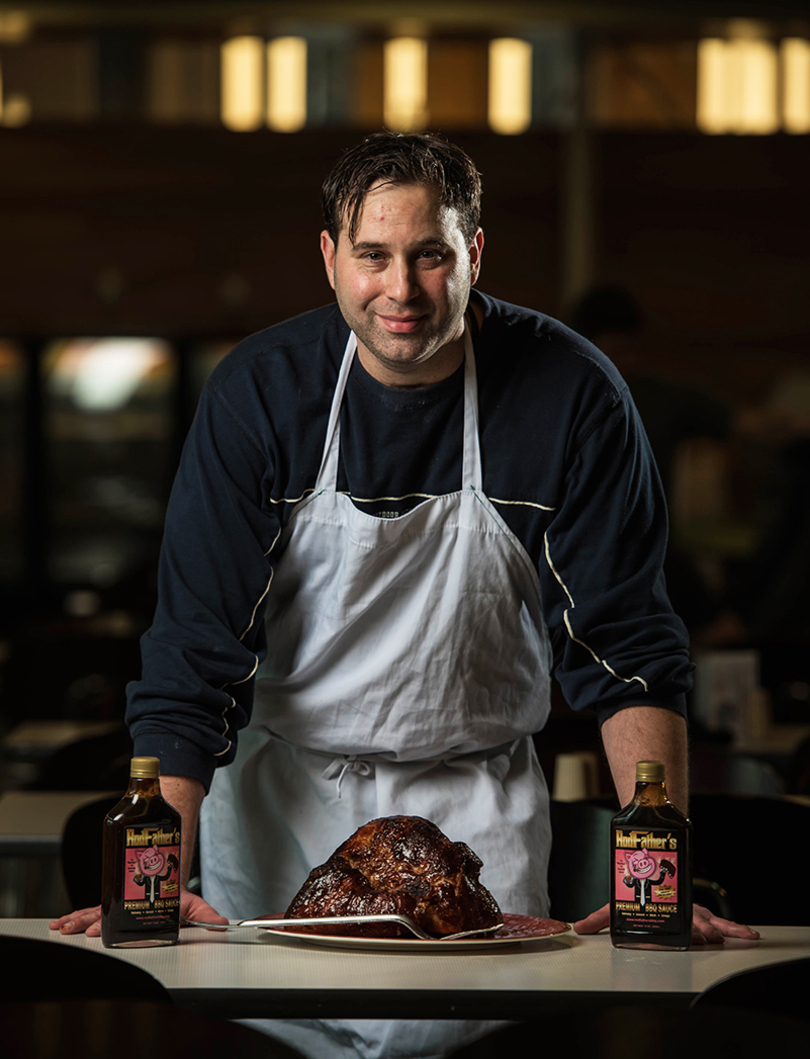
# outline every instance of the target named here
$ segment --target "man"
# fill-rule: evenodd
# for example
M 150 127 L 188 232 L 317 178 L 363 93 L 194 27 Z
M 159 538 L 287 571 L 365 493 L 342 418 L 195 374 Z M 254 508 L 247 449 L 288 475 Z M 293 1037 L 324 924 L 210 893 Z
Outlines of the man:
M 483 251 L 478 173 L 464 152 L 434 137 L 379 134 L 346 153 L 325 182 L 321 253 L 337 302 L 243 341 L 214 373 L 204 394 L 181 463 L 168 513 L 155 624 L 143 640 L 144 679 L 130 687 L 128 717 L 137 752 L 161 757 L 164 795 L 184 816 L 185 864 L 206 789 L 201 828 L 204 897 L 184 897 L 183 914 L 195 918 L 241 917 L 284 909 L 310 870 L 367 819 L 400 813 L 426 816 L 484 860 L 482 878 L 505 910 L 547 915 L 548 798 L 530 739 L 548 717 L 551 662 L 573 708 L 596 708 L 621 803 L 631 800 L 637 759 L 663 759 L 673 800 L 686 805 L 684 695 L 691 679 L 684 628 L 671 611 L 661 573 L 667 525 L 658 477 L 625 384 L 597 349 L 548 317 L 474 293 Z M 364 1055 L 430 1055 L 440 1051 L 434 1037 L 334 1026 L 325 1054 L 338 1055 L 347 1033 Z M 55 922 L 68 932 L 94 925 L 95 909 Z M 706 919 L 700 930 L 713 941 L 734 927 Z M 580 925 L 587 932 L 607 925 L 604 909 Z M 316 1055 L 311 1038 L 289 1038 Z

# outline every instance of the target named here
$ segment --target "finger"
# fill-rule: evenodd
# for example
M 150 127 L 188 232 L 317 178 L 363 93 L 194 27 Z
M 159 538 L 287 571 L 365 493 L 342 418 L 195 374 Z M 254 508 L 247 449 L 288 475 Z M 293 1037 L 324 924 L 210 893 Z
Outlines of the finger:
M 695 904 L 693 910 L 693 925 L 705 935 L 714 931 L 718 932 L 721 937 L 734 937 L 746 940 L 757 940 L 761 937 L 759 933 L 746 925 L 737 923 L 719 916 L 714 915 L 711 911 L 703 906 Z
M 594 934 L 608 927 L 610 922 L 609 905 L 605 905 L 600 909 L 591 914 L 582 920 L 576 921 L 573 925 L 575 932 L 579 934 Z
M 49 929 L 54 930 L 58 930 L 69 933 L 78 931 L 89 925 L 100 918 L 100 906 L 94 906 L 94 907 L 78 910 L 53 920 L 49 924 Z
M 720 932 L 715 930 L 708 925 L 701 922 L 693 921 L 691 941 L 693 945 L 718 944 L 722 944 L 724 940 L 723 936 Z
M 720 928 L 726 936 L 749 940 L 759 940 L 761 936 L 759 932 L 746 925 L 723 920 L 722 923 L 725 925 Z
M 93 909 L 77 914 L 75 914 L 59 928 L 62 934 L 73 934 L 87 932 L 95 925 L 99 926 L 100 933 L 100 910 Z
M 721 940 L 725 937 L 732 937 L 747 940 L 756 940 L 760 939 L 760 934 L 746 925 L 741 924 L 718 917 L 711 916 L 708 920 L 695 920 L 694 924 L 702 934 L 711 940 Z
M 181 899 L 181 914 L 184 918 L 208 922 L 227 924 L 229 920 L 221 915 L 199 896 L 192 894 L 184 893 Z

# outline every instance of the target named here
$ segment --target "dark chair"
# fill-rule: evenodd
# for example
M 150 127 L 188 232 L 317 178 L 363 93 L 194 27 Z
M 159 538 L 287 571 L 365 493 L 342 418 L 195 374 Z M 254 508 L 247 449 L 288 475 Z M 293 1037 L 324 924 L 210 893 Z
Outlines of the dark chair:
M 169 994 L 158 980 L 140 967 L 110 955 L 90 951 L 55 935 L 53 941 L 36 940 L 0 934 L 0 964 L 8 969 L 5 984 L 0 995 L 0 1003 L 7 1004 L 27 1001 L 103 999 L 137 999 L 170 1003 Z
M 717 794 L 694 794 L 690 801 L 690 815 L 694 828 L 694 876 L 712 880 L 726 891 L 732 918 L 741 922 L 765 925 L 810 925 L 810 907 L 798 898 L 799 878 L 796 874 L 803 862 L 805 840 L 810 831 L 810 807 L 782 798 L 755 797 Z
M 101 898 L 102 845 L 102 827 L 104 818 L 117 801 L 116 797 L 107 796 L 86 804 L 73 812 L 66 822 L 62 835 L 61 860 L 64 878 L 72 909 L 79 909 L 99 905 Z
M 792 754 L 786 770 L 786 784 L 788 793 L 806 796 L 810 794 L 810 736 L 802 741 Z
M 584 801 L 565 802 L 551 800 L 552 843 L 548 879 L 551 917 L 569 922 L 583 918 L 606 903 L 609 897 L 610 834 L 609 825 L 616 810 Z
M 705 746 L 695 746 L 690 755 L 690 790 L 694 793 L 742 794 L 755 796 L 778 797 L 785 793 L 785 784 L 770 764 L 752 757 Z
M 807 1002 L 810 991 L 810 956 L 799 959 L 772 964 L 736 973 L 710 986 L 692 1001 L 691 1007 L 704 1009 L 721 1008 L 742 1009 L 789 1017 L 810 1023 L 810 1007 Z

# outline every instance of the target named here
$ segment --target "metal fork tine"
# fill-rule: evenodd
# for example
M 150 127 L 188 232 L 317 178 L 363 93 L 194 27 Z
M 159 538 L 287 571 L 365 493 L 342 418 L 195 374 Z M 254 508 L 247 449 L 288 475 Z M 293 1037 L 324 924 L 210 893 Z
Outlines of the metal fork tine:
M 275 929 L 279 927 L 294 926 L 321 926 L 355 924 L 394 923 L 403 927 L 416 937 L 422 940 L 429 940 L 433 937 L 427 933 L 407 916 L 392 913 L 350 916 L 336 916 L 269 920 L 265 919 L 241 921 L 239 926 L 251 926 L 266 929 Z

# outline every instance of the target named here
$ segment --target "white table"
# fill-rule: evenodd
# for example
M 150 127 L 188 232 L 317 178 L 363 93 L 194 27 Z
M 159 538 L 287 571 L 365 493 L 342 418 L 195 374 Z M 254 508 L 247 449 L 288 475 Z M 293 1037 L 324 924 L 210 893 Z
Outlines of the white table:
M 139 965 L 162 982 L 176 1003 L 223 1017 L 326 1017 L 526 1019 L 588 1005 L 647 1004 L 670 1008 L 686 1008 L 693 996 L 725 976 L 756 966 L 810 956 L 810 927 L 762 926 L 760 942 L 727 941 L 723 946 L 702 946 L 687 952 L 663 952 L 613 949 L 608 935 L 579 937 L 571 933 L 545 942 L 455 953 L 374 952 L 331 949 L 265 933 L 255 942 L 238 933 L 218 934 L 186 927 L 176 947 L 106 951 L 99 940 L 50 932 L 46 920 L 0 920 L 0 933 L 78 946 Z

